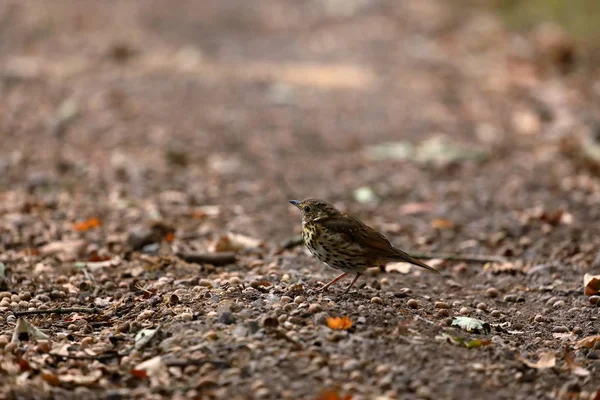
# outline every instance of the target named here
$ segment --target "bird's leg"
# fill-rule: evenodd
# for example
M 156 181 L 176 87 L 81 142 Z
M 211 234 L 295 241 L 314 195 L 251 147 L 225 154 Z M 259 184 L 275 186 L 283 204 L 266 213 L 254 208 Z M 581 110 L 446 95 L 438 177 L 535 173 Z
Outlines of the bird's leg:
M 343 273 L 322 287 L 319 291 L 325 291 L 332 285 L 347 275 L 347 273 Z
M 359 278 L 361 275 L 361 273 L 357 273 L 356 275 L 349 286 L 347 288 L 343 294 L 346 295 L 344 294 L 348 293 L 351 288 Z

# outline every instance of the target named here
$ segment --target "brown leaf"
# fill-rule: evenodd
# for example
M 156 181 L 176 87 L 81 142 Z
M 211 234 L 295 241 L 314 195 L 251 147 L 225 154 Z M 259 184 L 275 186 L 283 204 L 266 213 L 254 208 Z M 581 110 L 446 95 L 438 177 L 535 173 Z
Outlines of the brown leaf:
M 49 372 L 45 372 L 41 374 L 41 378 L 49 384 L 53 386 L 58 386 L 60 385 L 60 381 L 57 375 L 54 374 Z
M 337 330 L 346 330 L 352 327 L 353 324 L 349 316 L 345 316 L 343 317 L 328 317 L 326 323 L 327 321 L 327 325 L 330 329 Z
M 432 228 L 440 230 L 451 229 L 453 229 L 455 226 L 454 222 L 451 221 L 447 219 L 439 218 L 435 218 L 437 219 L 432 220 L 431 224 Z
M 589 336 L 584 338 L 580 340 L 575 343 L 575 348 L 581 348 L 585 347 L 586 348 L 593 348 L 596 342 L 600 342 L 600 335 L 595 335 L 593 336 Z
M 233 251 L 233 252 L 261 247 L 264 244 L 263 241 L 247 236 L 239 234 L 232 233 L 228 233 L 227 235 L 222 236 L 218 239 L 214 245 L 214 252 L 220 252 Z
M 586 274 L 584 276 L 584 294 L 589 296 L 599 294 L 600 292 L 600 275 L 596 275 Z
M 553 368 L 556 364 L 556 358 L 553 352 L 544 352 L 540 354 L 540 359 L 536 362 L 532 362 L 525 358 L 519 353 L 516 358 L 528 367 L 536 369 L 542 369 Z
M 146 379 L 148 376 L 146 370 L 131 369 L 131 371 L 130 371 L 132 375 L 139 379 Z
M 571 373 L 575 375 L 584 377 L 589 375 L 590 371 L 582 367 L 575 362 L 573 353 L 570 351 L 568 347 L 567 347 L 563 356 L 564 359 Z

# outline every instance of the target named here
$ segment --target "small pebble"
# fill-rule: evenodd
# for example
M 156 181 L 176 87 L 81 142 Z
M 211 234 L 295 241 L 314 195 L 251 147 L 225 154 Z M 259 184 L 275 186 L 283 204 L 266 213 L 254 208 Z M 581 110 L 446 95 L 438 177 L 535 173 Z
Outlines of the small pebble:
M 213 285 L 209 280 L 205 279 L 200 279 L 200 281 L 198 283 L 199 286 L 204 287 L 212 288 L 213 286 Z
M 8 337 L 6 336 L 0 336 L 0 348 L 4 348 L 9 341 Z
M 38 340 L 37 343 L 37 349 L 39 353 L 47 353 L 50 351 L 51 347 L 51 345 L 49 341 L 47 340 Z
M 414 299 L 411 299 L 407 301 L 407 305 L 410 309 L 411 308 L 415 309 L 419 307 L 419 303 L 418 301 Z
M 207 319 L 208 318 L 213 318 L 218 317 L 219 314 L 215 311 L 211 311 L 206 314 Z
M 18 348 L 17 344 L 13 342 L 9 342 L 4 348 L 4 353 L 6 354 L 10 354 L 14 353 L 17 349 Z
M 386 286 L 384 285 L 389 285 L 389 279 L 387 278 L 383 278 L 380 280 L 380 284 Z
M 11 299 L 12 294 L 9 292 L 3 291 L 5 292 L 0 292 L 0 299 L 7 298 Z
M 82 349 L 88 348 L 93 342 L 93 338 L 91 337 L 86 337 L 81 340 L 81 345 L 80 345 Z
M 271 393 L 269 389 L 262 387 L 264 388 L 260 388 L 254 392 L 256 398 L 261 399 L 265 399 L 270 397 Z
M 440 301 L 438 301 L 434 303 L 434 307 L 438 309 L 449 309 L 450 307 L 446 302 Z
M 277 317 L 277 322 L 278 320 L 279 324 L 281 324 L 285 323 L 287 321 L 288 317 L 286 314 L 282 314 Z
M 26 301 L 22 300 L 20 301 L 19 302 L 19 308 L 24 309 L 22 310 L 26 310 L 29 306 L 29 303 Z
M 432 394 L 430 389 L 426 386 L 419 386 L 416 390 L 416 394 L 419 398 L 424 399 L 430 399 L 432 398 Z
M 117 288 L 117 286 L 114 282 L 110 281 L 109 281 L 105 283 L 104 284 L 104 289 L 108 291 L 111 291 Z M 128 288 L 128 283 L 126 282 L 121 282 L 120 287 L 126 289 Z M 122 285 L 124 286 L 121 286 Z
M 448 317 L 450 314 L 448 309 L 439 309 L 437 313 L 438 316 L 441 317 Z
M 192 321 L 193 319 L 193 314 L 189 312 L 184 312 L 180 314 L 179 314 L 178 318 L 183 321 Z
M 130 329 L 130 323 L 126 321 L 118 326 L 117 330 L 120 332 L 128 332 Z
M 463 315 L 468 315 L 470 312 L 469 308 L 465 307 L 461 307 L 459 311 L 459 314 L 465 316 Z
M 12 295 L 11 296 L 11 302 L 15 302 L 17 303 L 21 300 L 19 296 L 19 295 L 14 294 Z
M 568 311 L 569 314 L 576 313 L 582 312 L 581 311 L 581 309 L 577 307 L 572 307 L 574 308 L 570 308 Z
M 587 355 L 587 358 L 592 360 L 596 360 L 600 359 L 600 352 L 593 350 L 594 351 L 589 351 Z
M 16 324 L 17 319 L 16 318 L 13 314 L 6 316 L 6 322 L 9 324 Z
M 229 279 L 229 284 L 233 286 L 237 286 L 241 285 L 242 281 L 239 277 L 234 276 Z
M 573 333 L 578 335 L 583 333 L 583 331 L 581 327 L 577 326 L 575 326 L 572 330 Z
M 493 318 L 497 318 L 501 317 L 502 313 L 498 310 L 492 310 L 490 314 L 490 316 L 495 317 Z
M 263 326 L 269 328 L 276 327 L 279 325 L 279 321 L 275 317 L 269 316 L 268 316 L 263 319 Z
M 218 338 L 218 336 L 216 332 L 212 331 L 209 331 L 204 334 L 204 338 L 208 340 L 217 340 Z
M 292 302 L 292 298 L 288 296 L 283 296 L 280 298 L 280 302 L 283 304 L 287 304 Z
M 569 329 L 565 326 L 556 326 L 552 329 L 552 333 L 568 333 L 569 331 Z
M 504 297 L 504 301 L 507 302 L 517 302 L 517 295 L 513 294 L 509 294 L 505 296 Z
M 361 381 L 363 373 L 362 372 L 358 370 L 355 370 L 350 373 L 350 379 L 354 381 Z
M 150 318 L 154 313 L 154 311 L 152 310 L 144 310 L 137 316 L 136 320 L 140 321 L 143 320 Z
M 236 319 L 234 315 L 229 311 L 225 311 L 218 317 L 218 322 L 228 325 L 230 325 L 236 322 Z
M 552 306 L 555 308 L 559 308 L 564 307 L 566 303 L 562 300 L 557 300 L 559 301 L 554 302 Z
M 294 299 L 294 303 L 297 304 L 301 304 L 305 302 L 306 302 L 306 298 L 303 296 L 296 296 Z
M 497 298 L 499 295 L 499 291 L 495 288 L 491 287 L 486 290 L 486 296 L 490 298 Z
M 20 300 L 26 301 L 30 301 L 32 298 L 32 296 L 30 292 L 24 292 L 19 295 Z
M 483 311 L 487 311 L 488 307 L 486 303 L 485 303 L 482 302 L 477 304 L 476 308 Z
M 370 301 L 373 304 L 379 304 L 379 305 L 383 304 L 383 300 L 379 297 L 375 296 L 376 297 L 372 297 Z
M 596 305 L 600 300 L 600 296 L 596 295 L 594 295 L 589 297 L 589 303 L 592 305 Z
M 311 313 L 316 313 L 322 311 L 322 308 L 320 304 L 314 303 L 309 306 L 308 311 Z
M 537 314 L 534 318 L 534 322 L 539 323 L 543 322 L 545 321 L 545 317 L 543 315 L 539 314 Z
M 379 364 L 375 369 L 375 373 L 378 375 L 382 375 L 387 374 L 390 370 L 390 366 L 387 364 Z
M 350 371 L 359 369 L 360 365 L 359 361 L 356 360 L 356 359 L 352 359 L 347 361 L 342 365 L 342 369 L 345 371 Z

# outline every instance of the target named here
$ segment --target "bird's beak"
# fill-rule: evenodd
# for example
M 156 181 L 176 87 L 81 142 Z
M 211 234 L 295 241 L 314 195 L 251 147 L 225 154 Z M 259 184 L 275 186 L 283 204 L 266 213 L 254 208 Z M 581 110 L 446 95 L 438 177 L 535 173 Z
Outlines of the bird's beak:
M 302 207 L 300 207 L 301 201 L 295 200 L 294 200 L 293 200 L 288 201 L 299 209 Z

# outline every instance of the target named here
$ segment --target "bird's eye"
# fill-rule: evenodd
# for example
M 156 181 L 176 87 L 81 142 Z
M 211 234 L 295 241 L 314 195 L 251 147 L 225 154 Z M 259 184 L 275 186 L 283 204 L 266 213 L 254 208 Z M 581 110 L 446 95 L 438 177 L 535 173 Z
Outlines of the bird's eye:
M 304 206 L 304 210 L 305 212 L 309 212 L 310 211 L 310 207 L 308 206 Z

